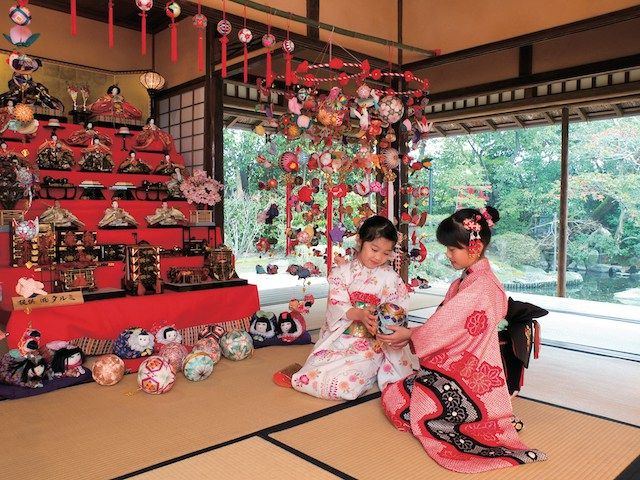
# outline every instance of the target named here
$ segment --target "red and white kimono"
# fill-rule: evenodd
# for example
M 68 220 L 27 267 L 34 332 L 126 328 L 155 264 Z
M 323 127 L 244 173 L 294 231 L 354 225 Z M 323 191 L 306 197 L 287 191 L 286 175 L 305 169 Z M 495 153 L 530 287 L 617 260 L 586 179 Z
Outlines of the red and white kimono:
M 371 270 L 356 259 L 351 262 L 333 268 L 328 278 L 329 290 L 325 323 L 321 329 L 319 339 L 302 369 L 292 376 L 292 385 L 294 389 L 321 398 L 336 400 L 352 400 L 363 394 L 372 387 L 376 379 L 381 390 L 388 384 L 399 380 L 412 372 L 410 356 L 407 348 L 401 350 L 392 349 L 373 338 L 358 336 L 345 332 L 353 323 L 346 318 L 346 312 L 358 302 L 362 302 L 375 306 L 387 302 L 396 304 L 406 310 L 408 306 L 408 292 L 404 283 L 394 270 L 388 264 Z
M 507 298 L 500 283 L 491 270 L 488 260 L 482 259 L 467 270 L 466 275 L 452 283 L 441 306 L 423 325 L 414 329 L 411 338 L 412 347 L 420 361 L 420 370 L 402 380 L 388 386 L 382 394 L 382 402 L 386 415 L 398 430 L 412 431 L 431 458 L 443 467 L 457 472 L 474 473 L 547 459 L 543 453 L 529 448 L 521 442 L 512 422 L 512 407 L 505 379 L 499 346 L 497 325 L 507 312 Z

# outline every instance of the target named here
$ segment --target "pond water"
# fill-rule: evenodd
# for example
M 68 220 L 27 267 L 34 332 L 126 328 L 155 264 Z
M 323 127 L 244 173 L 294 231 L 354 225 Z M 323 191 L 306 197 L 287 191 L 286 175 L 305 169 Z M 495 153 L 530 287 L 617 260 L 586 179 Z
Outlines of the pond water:
M 567 297 L 571 298 L 620 304 L 614 297 L 614 293 L 621 292 L 628 289 L 640 287 L 640 276 L 636 275 L 632 277 L 610 277 L 606 274 L 588 272 L 586 273 L 581 273 L 583 280 L 582 284 L 567 287 Z M 554 285 L 553 287 L 520 289 L 517 291 L 554 296 L 556 290 Z

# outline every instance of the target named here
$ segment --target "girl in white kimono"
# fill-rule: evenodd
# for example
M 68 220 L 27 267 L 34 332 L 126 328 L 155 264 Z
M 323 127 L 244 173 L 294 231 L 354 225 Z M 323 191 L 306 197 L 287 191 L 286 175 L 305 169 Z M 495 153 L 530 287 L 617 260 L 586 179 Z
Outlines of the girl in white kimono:
M 388 384 L 398 380 L 412 372 L 411 362 L 407 350 L 390 348 L 375 339 L 378 323 L 374 310 L 377 305 L 387 302 L 396 304 L 406 310 L 408 305 L 408 292 L 403 281 L 389 264 L 397 238 L 397 231 L 390 221 L 380 216 L 372 216 L 363 223 L 358 233 L 360 247 L 355 260 L 333 268 L 328 278 L 329 293 L 325 323 L 321 329 L 319 339 L 303 367 L 292 376 L 292 388 L 320 398 L 336 400 L 353 400 L 371 389 L 376 379 L 381 390 Z

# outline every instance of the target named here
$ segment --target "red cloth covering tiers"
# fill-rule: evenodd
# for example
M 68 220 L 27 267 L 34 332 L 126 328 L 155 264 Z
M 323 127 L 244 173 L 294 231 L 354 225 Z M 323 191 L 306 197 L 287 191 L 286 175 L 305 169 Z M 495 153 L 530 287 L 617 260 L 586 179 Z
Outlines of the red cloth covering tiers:
M 174 325 L 176 329 L 185 329 L 193 326 L 229 322 L 249 317 L 259 309 L 258 291 L 254 284 L 233 287 L 185 292 L 176 292 L 168 291 L 162 294 L 93 301 L 85 304 L 38 309 L 33 309 L 29 315 L 24 311 L 12 311 L 7 326 L 9 348 L 15 348 L 25 329 L 30 326 L 40 331 L 42 335 L 41 345 L 56 340 L 72 341 L 83 338 L 113 340 L 125 329 L 132 326 L 138 326 L 148 330 L 165 325 Z

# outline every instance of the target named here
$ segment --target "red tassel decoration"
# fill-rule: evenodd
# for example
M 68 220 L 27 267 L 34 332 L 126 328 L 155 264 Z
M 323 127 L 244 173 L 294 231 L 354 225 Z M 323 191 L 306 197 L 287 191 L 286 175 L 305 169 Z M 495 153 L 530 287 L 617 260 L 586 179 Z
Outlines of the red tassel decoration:
M 225 35 L 220 38 L 221 46 L 221 72 L 222 78 L 227 78 L 227 51 L 228 37 Z
M 273 82 L 272 65 L 271 49 L 268 49 L 267 53 L 266 66 L 266 83 L 267 89 L 271 87 Z
M 71 18 L 71 35 L 76 37 L 77 33 L 77 4 L 76 0 L 71 0 L 70 10 Z
M 144 10 L 141 15 L 142 15 L 141 26 L 141 53 L 142 55 L 146 55 L 147 50 L 146 41 L 146 13 Z
M 178 60 L 177 37 L 177 26 L 173 18 L 170 26 L 171 30 L 171 61 L 175 64 Z
M 203 34 L 201 30 L 200 30 L 198 34 L 198 70 L 203 72 L 204 68 L 204 43 Z
M 286 64 L 285 69 L 285 80 L 286 86 L 290 86 L 291 84 L 291 64 L 292 56 L 288 51 L 285 55 Z
M 243 81 L 244 83 L 248 83 L 248 50 L 246 42 L 243 46 Z
M 208 21 L 205 15 L 201 14 L 201 4 L 200 0 L 198 2 L 198 12 L 193 18 L 193 23 L 195 27 L 198 31 L 198 71 L 204 71 L 204 33 L 207 26 Z
M 114 29 L 113 6 L 113 0 L 109 0 L 108 21 L 108 30 L 109 48 L 113 48 L 114 46 Z

